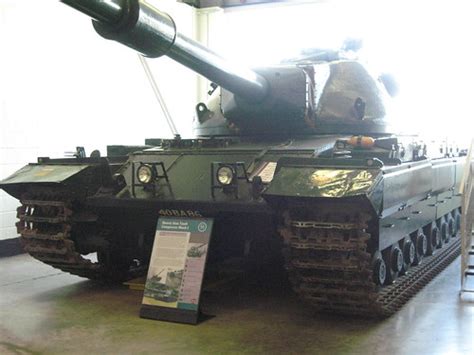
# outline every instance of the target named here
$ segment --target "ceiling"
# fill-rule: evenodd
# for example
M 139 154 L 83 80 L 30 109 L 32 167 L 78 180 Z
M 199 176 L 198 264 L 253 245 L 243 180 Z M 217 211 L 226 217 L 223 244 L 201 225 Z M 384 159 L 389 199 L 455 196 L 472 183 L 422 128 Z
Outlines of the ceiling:
M 242 6 L 257 5 L 273 3 L 286 3 L 293 4 L 298 3 L 319 2 L 323 2 L 320 0 L 260 0 L 178 0 L 178 1 L 189 5 L 198 8 L 220 7 L 223 8 L 238 7 Z

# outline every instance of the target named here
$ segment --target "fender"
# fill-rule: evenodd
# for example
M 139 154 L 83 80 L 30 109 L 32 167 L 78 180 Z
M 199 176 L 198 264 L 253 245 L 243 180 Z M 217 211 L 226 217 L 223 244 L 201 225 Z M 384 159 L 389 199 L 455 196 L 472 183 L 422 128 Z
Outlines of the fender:
M 0 182 L 0 187 L 15 198 L 20 199 L 22 194 L 29 188 L 36 186 L 56 186 L 60 185 L 69 187 L 78 193 L 82 194 L 90 195 L 98 191 L 101 186 L 109 187 L 114 185 L 113 172 L 125 162 L 126 156 L 121 159 L 116 159 L 112 165 L 107 158 L 56 159 L 40 158 L 37 163 L 31 163 L 25 166 Z

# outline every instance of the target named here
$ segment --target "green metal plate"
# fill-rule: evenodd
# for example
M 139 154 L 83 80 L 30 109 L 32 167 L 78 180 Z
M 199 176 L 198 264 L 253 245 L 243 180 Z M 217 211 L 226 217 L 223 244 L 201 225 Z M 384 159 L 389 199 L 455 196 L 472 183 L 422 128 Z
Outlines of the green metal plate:
M 2 181 L 0 183 L 2 185 L 6 185 L 24 183 L 60 183 L 66 180 L 72 176 L 86 169 L 89 165 L 85 164 L 77 165 L 53 165 L 43 164 L 39 165 L 31 164 L 24 167 Z
M 272 195 L 312 197 L 330 197 L 334 198 L 355 196 L 369 193 L 377 180 L 381 170 L 375 169 L 349 169 L 316 168 L 310 167 L 305 168 L 295 167 L 282 167 L 277 173 L 265 194 Z

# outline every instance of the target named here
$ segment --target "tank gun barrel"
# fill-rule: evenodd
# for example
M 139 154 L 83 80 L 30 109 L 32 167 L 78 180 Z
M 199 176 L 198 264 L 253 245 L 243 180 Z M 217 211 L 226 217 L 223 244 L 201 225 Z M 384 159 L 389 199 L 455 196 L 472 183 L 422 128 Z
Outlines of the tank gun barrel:
M 253 102 L 259 102 L 267 96 L 268 84 L 265 78 L 251 70 L 236 63 L 232 63 L 195 41 L 177 32 L 175 23 L 169 15 L 140 0 L 62 0 L 60 1 L 91 17 L 96 31 L 105 38 L 115 40 L 136 50 L 147 57 L 157 57 L 165 55 L 214 82 L 229 91 L 246 100 Z

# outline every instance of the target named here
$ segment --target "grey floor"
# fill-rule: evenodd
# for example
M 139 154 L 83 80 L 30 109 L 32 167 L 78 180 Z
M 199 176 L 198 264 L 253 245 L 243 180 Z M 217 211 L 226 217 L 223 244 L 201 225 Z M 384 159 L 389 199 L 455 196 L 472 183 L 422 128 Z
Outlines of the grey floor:
M 474 354 L 474 293 L 459 297 L 459 258 L 436 278 L 394 316 L 384 321 L 378 321 L 316 314 L 303 305 L 284 285 L 280 287 L 253 284 L 247 280 L 236 281 L 222 291 L 206 292 L 203 297 L 203 311 L 213 316 L 196 326 L 184 325 L 142 319 L 138 317 L 142 292 L 119 287 L 99 285 L 83 279 L 59 272 L 24 255 L 0 259 L 0 354 L 191 354 L 261 353 L 310 354 Z

